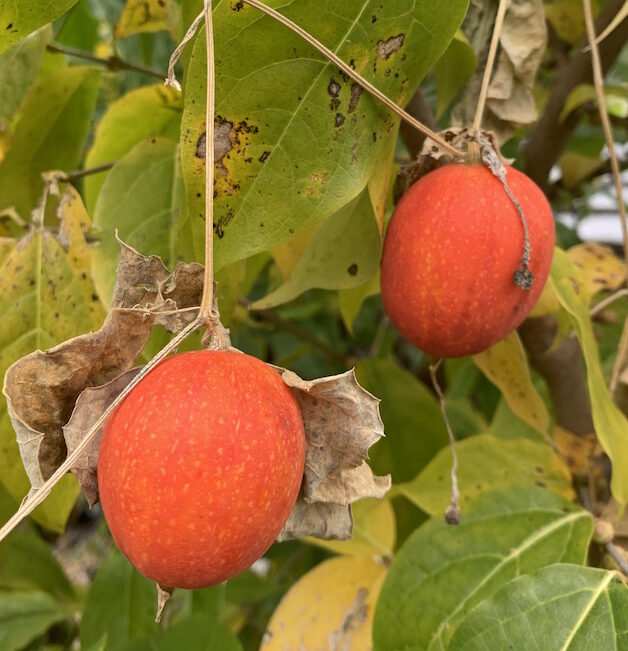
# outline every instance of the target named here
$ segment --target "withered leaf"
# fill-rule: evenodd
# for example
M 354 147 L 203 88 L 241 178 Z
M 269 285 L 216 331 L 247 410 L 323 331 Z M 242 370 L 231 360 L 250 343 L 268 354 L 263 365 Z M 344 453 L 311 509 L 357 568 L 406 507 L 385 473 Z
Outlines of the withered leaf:
M 89 387 L 83 390 L 79 396 L 69 421 L 63 428 L 63 433 L 69 454 L 74 450 L 101 415 L 139 372 L 141 368 L 134 368 L 120 375 L 107 384 L 97 387 Z M 94 505 L 98 500 L 97 467 L 100 442 L 104 428 L 104 424 L 99 429 L 84 452 L 71 469 L 76 475 L 82 490 L 90 506 Z
M 379 400 L 358 385 L 353 369 L 336 376 L 307 381 L 284 369 L 278 369 L 284 381 L 292 390 L 301 410 L 306 434 L 306 455 L 304 477 L 297 504 L 279 537 L 285 539 L 311 535 L 324 538 L 344 539 L 350 537 L 352 525 L 349 504 L 365 497 L 382 497 L 390 487 L 390 476 L 375 477 L 367 463 L 368 449 L 384 435 L 383 424 L 379 412 Z
M 500 51 L 496 61 L 488 90 L 486 108 L 482 123 L 483 127 L 496 133 L 500 142 L 504 142 L 513 134 L 515 125 L 526 125 L 535 121 L 537 115 L 533 92 L 534 81 L 546 47 L 547 37 L 543 0 L 512 0 L 507 8 L 500 36 Z M 458 103 L 452 111 L 452 125 L 472 125 L 485 66 L 491 34 L 493 30 L 496 4 L 490 0 L 479 0 L 471 5 L 463 26 L 463 30 L 477 53 L 480 64 L 476 72 L 468 83 Z
M 38 488 L 56 469 L 66 457 L 66 446 L 62 430 L 72 414 L 78 397 L 85 388 L 102 386 L 134 366 L 149 338 L 154 324 L 158 323 L 174 332 L 180 331 L 196 314 L 195 310 L 177 312 L 179 300 L 183 308 L 199 306 L 202 289 L 202 265 L 181 263 L 171 275 L 157 256 L 146 257 L 121 242 L 121 253 L 118 268 L 118 278 L 111 307 L 103 325 L 98 331 L 78 336 L 44 352 L 38 350 L 18 360 L 6 372 L 3 390 L 26 471 L 33 488 Z

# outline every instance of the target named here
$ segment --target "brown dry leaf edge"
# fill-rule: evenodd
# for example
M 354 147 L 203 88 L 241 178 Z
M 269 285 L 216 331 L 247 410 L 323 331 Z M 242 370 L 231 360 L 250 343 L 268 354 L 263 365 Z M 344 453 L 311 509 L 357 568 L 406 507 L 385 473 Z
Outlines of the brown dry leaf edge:
M 107 317 L 100 330 L 71 339 L 45 352 L 36 351 L 15 362 L 6 372 L 3 390 L 23 461 L 32 486 L 31 495 L 38 490 L 85 437 L 100 416 L 141 370 L 134 367 L 156 324 L 176 334 L 197 317 L 202 292 L 203 268 L 200 264 L 179 264 L 171 274 L 158 256 L 146 257 L 120 241 L 121 251 L 113 300 Z M 299 498 L 279 537 L 284 540 L 311 535 L 323 538 L 346 539 L 352 534 L 351 503 L 365 497 L 382 497 L 390 487 L 390 476 L 376 478 L 366 462 L 369 447 L 384 435 L 378 400 L 358 385 L 353 370 L 335 376 L 306 381 L 286 369 L 273 367 L 292 391 L 301 409 L 306 435 L 306 464 Z M 97 476 L 98 452 L 102 426 L 72 468 L 90 505 L 98 501 Z

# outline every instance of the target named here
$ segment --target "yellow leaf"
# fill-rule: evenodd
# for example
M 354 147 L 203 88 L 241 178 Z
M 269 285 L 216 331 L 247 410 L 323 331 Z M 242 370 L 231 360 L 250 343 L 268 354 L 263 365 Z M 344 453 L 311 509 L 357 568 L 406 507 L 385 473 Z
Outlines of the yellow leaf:
M 307 248 L 318 229 L 316 226 L 299 233 L 286 242 L 275 247 L 271 250 L 271 254 L 285 281 L 291 275 L 303 253 Z
M 115 34 L 116 38 L 124 38 L 137 33 L 146 32 L 152 32 L 167 29 L 167 9 L 165 0 L 127 0 L 123 11 L 118 23 L 115 28 Z
M 615 254 L 611 248 L 597 243 L 584 243 L 571 247 L 567 252 L 568 259 L 580 270 L 579 282 L 583 285 L 590 297 L 603 290 L 614 290 L 620 287 L 626 280 L 626 265 Z
M 382 499 L 363 499 L 352 504 L 352 512 L 354 521 L 352 538 L 347 540 L 324 540 L 316 538 L 306 538 L 308 542 L 340 554 L 355 555 L 371 555 L 392 556 L 396 538 L 396 524 L 394 510 L 389 500 L 384 498 Z
M 572 473 L 582 478 L 588 478 L 592 460 L 602 452 L 601 447 L 593 431 L 585 436 L 577 435 L 570 431 L 558 426 L 554 430 L 553 438 L 557 449 L 565 460 Z
M 391 179 L 394 167 L 393 163 L 398 131 L 396 127 L 383 136 L 386 140 L 375 161 L 372 174 L 367 185 L 369 195 L 373 207 L 373 211 L 378 225 L 380 236 L 384 235 L 383 234 L 390 190 Z
M 549 417 L 545 404 L 531 382 L 527 360 L 520 339 L 515 331 L 507 337 L 489 349 L 472 357 L 475 363 L 490 381 L 500 389 L 510 408 L 516 415 L 546 438 L 549 422 Z
M 502 489 L 509 486 L 540 486 L 571 500 L 574 496 L 571 475 L 567 466 L 548 444 L 525 437 L 502 438 L 489 434 L 478 434 L 456 443 L 459 466 L 457 470 L 462 509 L 470 501 L 490 490 Z M 430 515 L 442 513 L 449 503 L 451 492 L 450 472 L 452 464 L 451 448 L 445 447 L 437 454 L 415 479 L 410 482 L 399 485 L 400 492 L 418 507 Z
M 602 369 L 589 311 L 590 298 L 580 274 L 565 252 L 556 249 L 550 278 L 561 305 L 569 315 L 581 345 L 587 370 L 587 382 L 591 401 L 593 420 L 597 437 L 612 463 L 611 493 L 622 506 L 628 502 L 628 475 L 625 470 L 628 466 L 628 421 L 624 415 L 612 401 Z
M 605 165 L 605 161 L 598 157 L 592 157 L 573 151 L 566 151 L 559 159 L 559 164 L 562 174 L 562 183 L 569 189 L 576 188 L 585 179 L 589 177 L 596 171 Z
M 542 293 L 534 307 L 530 313 L 529 317 L 538 317 L 553 314 L 559 311 L 560 306 L 552 288 L 550 283 L 546 283 L 542 292 Z
M 341 556 L 323 562 L 305 575 L 287 592 L 272 616 L 260 647 L 260 651 L 326 651 L 331 648 L 346 651 L 368 651 L 372 649 L 372 622 L 376 600 L 386 573 L 386 566 L 369 556 Z

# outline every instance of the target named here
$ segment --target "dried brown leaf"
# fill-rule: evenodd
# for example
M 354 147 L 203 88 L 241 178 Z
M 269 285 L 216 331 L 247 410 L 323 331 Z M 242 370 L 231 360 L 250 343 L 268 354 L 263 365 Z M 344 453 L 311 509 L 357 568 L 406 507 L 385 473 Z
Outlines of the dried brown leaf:
M 277 538 L 278 541 L 292 540 L 308 536 L 313 536 L 324 539 L 334 539 L 345 540 L 351 538 L 353 526 L 353 520 L 350 507 L 332 503 L 308 503 L 299 498 L 282 530 Z
M 134 368 L 124 373 L 105 385 L 85 388 L 79 396 L 69 421 L 63 428 L 63 433 L 69 454 L 77 447 L 87 433 L 106 409 L 139 372 L 141 368 Z M 82 490 L 90 506 L 94 505 L 98 500 L 97 470 L 100 441 L 104 427 L 104 423 L 97 432 L 87 448 L 71 469 L 76 475 Z
M 306 456 L 303 482 L 297 504 L 279 537 L 280 540 L 310 535 L 324 538 L 345 539 L 351 536 L 352 522 L 349 504 L 364 497 L 382 497 L 390 486 L 390 476 L 375 478 L 367 463 L 368 449 L 384 435 L 383 424 L 379 412 L 379 401 L 359 385 L 352 370 L 336 376 L 307 381 L 284 369 L 278 369 L 284 381 L 292 390 L 301 410 L 306 434 Z
M 33 489 L 39 488 L 64 460 L 67 452 L 62 428 L 69 420 L 79 396 L 87 387 L 98 387 L 111 381 L 134 366 L 149 338 L 153 326 L 156 322 L 176 333 L 197 315 L 195 309 L 179 313 L 179 300 L 183 309 L 199 305 L 202 288 L 202 265 L 180 264 L 172 275 L 157 256 L 146 257 L 121 242 L 121 253 L 118 268 L 118 277 L 110 310 L 100 330 L 76 337 L 44 352 L 36 351 L 15 362 L 5 373 L 3 392 L 6 397 L 8 411 L 15 430 L 22 459 Z
M 537 115 L 533 92 L 534 81 L 546 47 L 547 37 L 544 7 L 542 0 L 512 0 L 507 9 L 500 37 L 500 50 L 488 89 L 486 109 L 482 124 L 487 129 L 496 133 L 500 142 L 504 142 L 514 133 L 514 125 L 526 125 L 535 121 Z M 477 53 L 479 63 L 485 62 L 494 21 L 496 3 L 491 0 L 479 0 L 471 5 L 463 30 Z M 479 65 L 477 71 L 467 85 L 460 100 L 452 112 L 452 124 L 462 126 L 472 124 L 485 65 Z

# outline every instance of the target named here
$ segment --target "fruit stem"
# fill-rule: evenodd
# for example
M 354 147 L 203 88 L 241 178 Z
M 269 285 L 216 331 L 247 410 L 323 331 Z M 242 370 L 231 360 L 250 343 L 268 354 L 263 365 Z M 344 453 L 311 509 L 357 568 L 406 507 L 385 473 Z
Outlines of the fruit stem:
M 617 159 L 611 125 L 605 107 L 604 88 L 603 90 L 604 81 L 598 46 L 595 33 L 595 28 L 590 0 L 583 0 L 584 15 L 588 41 L 591 49 L 592 64 L 594 85 L 599 112 L 609 156 L 616 193 L 619 214 L 622 231 L 625 261 L 628 265 L 628 228 L 619 164 Z M 615 392 L 621 372 L 628 360 L 628 320 L 624 326 L 610 382 L 611 393 Z
M 347 64 L 334 53 L 302 28 L 277 11 L 257 0 L 243 0 L 243 2 L 265 13 L 285 26 L 298 35 L 327 58 L 364 89 L 384 104 L 401 118 L 424 135 L 432 139 L 436 145 L 456 158 L 464 158 L 464 153 L 458 150 L 426 126 L 405 111 Z
M 73 466 L 97 434 L 99 429 L 113 411 L 139 382 L 161 361 L 172 351 L 190 334 L 205 323 L 199 315 L 149 361 L 134 378 L 102 413 L 86 434 L 80 443 L 66 458 L 56 471 L 46 480 L 42 486 L 36 489 L 24 499 L 18 510 L 0 530 L 0 542 L 4 539 L 14 528 L 38 506 L 43 502 L 50 493 L 52 489 Z
M 486 102 L 488 90 L 496 56 L 499 40 L 503 25 L 506 11 L 509 0 L 500 0 L 494 26 L 485 68 L 473 123 L 473 129 L 477 131 L 481 128 L 481 124 Z
M 205 259 L 204 284 L 199 316 L 207 321 L 210 331 L 218 318 L 218 314 L 214 307 L 213 248 L 213 199 L 214 177 L 214 123 L 215 101 L 215 78 L 214 47 L 211 0 L 204 0 L 206 43 L 207 75 L 205 135 Z
M 442 357 L 432 363 L 429 368 L 432 384 L 439 399 L 442 416 L 447 430 L 453 461 L 451 471 L 451 494 L 450 503 L 444 513 L 445 521 L 449 524 L 458 524 L 460 521 L 461 511 L 459 502 L 460 496 L 457 476 L 458 462 L 455 444 L 455 438 L 446 411 L 446 400 L 437 378 L 437 371 L 442 361 Z

